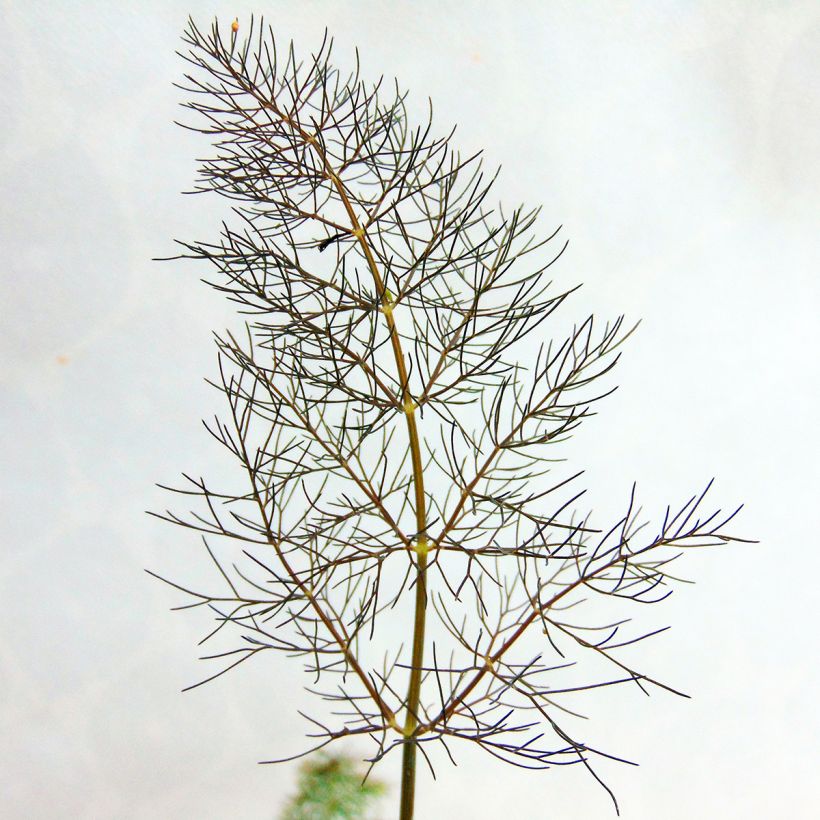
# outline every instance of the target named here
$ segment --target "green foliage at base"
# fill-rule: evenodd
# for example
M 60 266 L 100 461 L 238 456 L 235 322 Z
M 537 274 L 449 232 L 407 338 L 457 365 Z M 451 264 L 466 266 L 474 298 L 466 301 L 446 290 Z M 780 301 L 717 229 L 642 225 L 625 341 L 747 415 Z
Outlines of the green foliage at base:
M 303 765 L 299 779 L 299 791 L 283 811 L 279 820 L 361 820 L 371 802 L 385 791 L 385 784 L 369 779 L 362 784 L 364 774 L 358 770 L 354 761 L 346 756 L 318 755 L 316 759 Z

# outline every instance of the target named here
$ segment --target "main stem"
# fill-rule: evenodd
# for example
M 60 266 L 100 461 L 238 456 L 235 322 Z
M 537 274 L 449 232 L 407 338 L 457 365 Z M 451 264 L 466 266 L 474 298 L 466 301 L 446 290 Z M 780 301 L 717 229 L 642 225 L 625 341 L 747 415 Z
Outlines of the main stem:
M 401 820 L 412 820 L 414 809 L 417 741 L 414 736 L 418 723 L 418 710 L 420 699 L 426 612 L 426 583 L 427 553 L 417 548 L 417 567 L 412 659 L 412 665 L 407 700 L 407 712 L 404 729 L 405 740 L 403 750 L 402 763 L 400 815 Z M 428 549 L 424 538 L 424 550 Z
M 393 315 L 392 304 L 386 292 L 364 232 L 357 224 L 354 229 L 362 246 L 379 292 L 382 296 L 382 311 L 386 318 L 400 382 L 402 403 L 407 425 L 414 481 L 416 524 L 415 552 L 416 556 L 416 582 L 412 656 L 405 722 L 403 730 L 404 738 L 401 785 L 400 820 L 412 820 L 414 807 L 417 743 L 415 734 L 419 721 L 419 711 L 425 631 L 427 595 L 426 586 L 428 543 L 426 528 L 426 510 L 420 442 L 415 414 L 416 407 L 409 390 L 408 378 L 400 339 Z
M 409 390 L 408 378 L 400 339 L 393 315 L 392 304 L 388 296 L 363 230 L 356 224 L 355 231 L 361 244 L 379 292 L 382 296 L 382 311 L 386 318 L 400 382 L 402 403 L 406 419 L 414 480 L 416 524 L 415 552 L 416 556 L 416 581 L 412 657 L 407 699 L 407 710 L 403 729 L 404 739 L 402 762 L 400 820 L 412 820 L 414 809 L 417 741 L 414 736 L 418 725 L 424 647 L 427 595 L 426 587 L 428 543 L 426 528 L 426 510 L 420 442 L 415 413 L 416 407 Z
M 418 725 L 426 619 L 427 589 L 427 559 L 429 548 L 426 526 L 426 509 L 420 441 L 415 413 L 416 407 L 409 389 L 409 381 L 400 338 L 393 314 L 393 305 L 380 274 L 364 229 L 360 224 L 339 178 L 330 170 L 329 175 L 339 192 L 350 219 L 353 231 L 361 246 L 381 299 L 382 311 L 386 319 L 400 383 L 402 405 L 406 419 L 413 472 L 415 501 L 416 533 L 414 550 L 416 554 L 416 581 L 412 656 L 405 722 L 403 729 L 404 741 L 402 761 L 400 820 L 412 820 L 414 809 L 417 741 L 415 736 Z

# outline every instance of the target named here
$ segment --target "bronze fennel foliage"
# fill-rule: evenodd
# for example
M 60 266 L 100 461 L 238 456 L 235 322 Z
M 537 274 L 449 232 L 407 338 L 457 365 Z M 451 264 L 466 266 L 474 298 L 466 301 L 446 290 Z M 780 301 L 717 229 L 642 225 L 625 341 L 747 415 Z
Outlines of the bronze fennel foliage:
M 494 181 L 476 156 L 462 157 L 451 146 L 452 134 L 435 137 L 431 119 L 413 125 L 405 94 L 395 86 L 343 75 L 330 64 L 330 42 L 302 61 L 259 20 L 243 31 L 201 30 L 191 20 L 184 36 L 189 127 L 210 137 L 213 153 L 201 163 L 197 191 L 213 191 L 235 202 L 216 242 L 184 242 L 181 257 L 207 260 L 216 274 L 211 282 L 247 317 L 242 332 L 218 335 L 218 388 L 227 399 L 227 414 L 205 425 L 237 462 L 237 485 L 228 489 L 191 476 L 177 491 L 200 500 L 191 514 L 160 516 L 200 532 L 224 587 L 206 592 L 172 584 L 217 615 L 209 640 L 234 626 L 242 644 L 208 657 L 225 661 L 207 681 L 272 648 L 303 658 L 315 693 L 332 705 L 322 717 L 310 717 L 315 750 L 341 737 L 364 736 L 372 741 L 371 765 L 397 750 L 402 756 L 401 817 L 413 815 L 417 751 L 431 764 L 437 747 L 451 758 L 456 741 L 478 746 L 500 759 L 528 768 L 579 763 L 592 772 L 595 758 L 617 759 L 570 731 L 578 691 L 619 684 L 676 691 L 628 663 L 621 649 L 659 632 L 625 632 L 629 619 L 608 620 L 601 608 L 575 609 L 586 597 L 648 604 L 666 597 L 674 580 L 668 568 L 683 548 L 731 542 L 725 527 L 735 513 L 702 512 L 705 491 L 666 511 L 652 528 L 640 519 L 633 486 L 624 516 L 600 530 L 577 507 L 579 473 L 554 476 L 564 441 L 613 387 L 594 388 L 615 364 L 628 333 L 621 318 L 602 326 L 590 315 L 551 340 L 546 326 L 574 290 L 553 287 L 552 266 L 566 248 L 554 232 L 538 237 L 537 210 L 502 211 L 487 204 Z M 387 624 L 407 635 L 407 645 L 392 641 Z

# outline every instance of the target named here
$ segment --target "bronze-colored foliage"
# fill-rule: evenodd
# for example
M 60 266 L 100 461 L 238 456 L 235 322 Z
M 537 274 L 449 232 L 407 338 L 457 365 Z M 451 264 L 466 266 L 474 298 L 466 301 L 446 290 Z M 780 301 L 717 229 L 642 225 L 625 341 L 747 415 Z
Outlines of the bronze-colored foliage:
M 199 500 L 191 514 L 161 516 L 201 533 L 225 585 L 220 593 L 175 586 L 217 615 L 211 638 L 232 626 L 242 634 L 241 646 L 210 656 L 227 662 L 210 679 L 271 648 L 304 658 L 318 695 L 333 703 L 332 715 L 311 719 L 316 749 L 342 737 L 367 736 L 373 741 L 372 764 L 402 749 L 401 817 L 412 817 L 417 750 L 432 764 L 432 753 L 462 740 L 516 765 L 539 768 L 579 762 L 591 771 L 600 752 L 567 728 L 578 691 L 619 684 L 675 691 L 629 663 L 622 649 L 656 633 L 628 632 L 628 618 L 609 621 L 602 607 L 574 608 L 589 598 L 653 604 L 671 593 L 670 565 L 685 548 L 737 541 L 725 528 L 736 512 L 704 511 L 705 490 L 665 513 L 654 527 L 640 521 L 634 486 L 623 517 L 600 530 L 578 508 L 577 474 L 559 473 L 563 442 L 613 388 L 604 384 L 630 331 L 620 318 L 602 325 L 589 315 L 552 340 L 548 323 L 576 288 L 554 287 L 551 268 L 566 247 L 556 231 L 538 234 L 536 209 L 504 212 L 488 204 L 494 181 L 477 156 L 462 157 L 428 120 L 413 124 L 405 94 L 393 85 L 340 74 L 330 63 L 330 41 L 301 63 L 292 48 L 280 49 L 272 30 L 253 20 L 246 31 L 201 30 L 191 21 L 184 36 L 188 127 L 209 136 L 213 149 L 201 164 L 197 191 L 214 191 L 235 203 L 217 241 L 184 243 L 184 257 L 208 261 L 213 284 L 248 318 L 242 332 L 218 335 L 218 390 L 225 394 L 227 412 L 206 426 L 238 463 L 237 486 L 227 490 L 191 476 L 177 491 Z M 379 626 L 403 618 L 409 645 L 383 653 Z M 209 540 L 215 537 L 236 546 L 227 561 Z

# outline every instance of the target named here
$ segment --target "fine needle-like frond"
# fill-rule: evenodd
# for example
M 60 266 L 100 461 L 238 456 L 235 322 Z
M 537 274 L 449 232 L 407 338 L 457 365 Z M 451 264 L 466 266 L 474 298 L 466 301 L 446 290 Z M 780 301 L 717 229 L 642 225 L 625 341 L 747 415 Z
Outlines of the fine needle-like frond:
M 236 305 L 244 326 L 215 336 L 219 363 L 211 383 L 225 398 L 225 412 L 204 425 L 236 464 L 227 488 L 188 474 L 174 491 L 192 501 L 190 513 L 167 511 L 159 516 L 198 532 L 216 573 L 208 591 L 168 581 L 216 619 L 203 644 L 233 633 L 241 641 L 205 655 L 215 665 L 202 684 L 272 648 L 303 659 L 311 690 L 329 705 L 319 717 L 309 717 L 310 752 L 340 738 L 361 734 L 374 742 L 370 763 L 402 750 L 402 817 L 412 817 L 417 750 L 432 767 L 438 749 L 452 760 L 457 740 L 473 744 L 502 760 L 531 769 L 581 763 L 603 784 L 594 767 L 598 759 L 620 760 L 576 732 L 578 693 L 620 684 L 675 693 L 623 650 L 664 630 L 631 631 L 629 615 L 610 617 L 604 604 L 651 604 L 668 597 L 677 581 L 672 565 L 687 548 L 728 543 L 730 514 L 707 510 L 705 490 L 651 525 L 641 518 L 633 486 L 623 517 L 602 529 L 592 526 L 578 482 L 582 472 L 563 469 L 567 438 L 613 389 L 610 373 L 632 328 L 621 318 L 602 323 L 591 316 L 567 324 L 564 304 L 576 288 L 553 283 L 554 265 L 567 247 L 558 230 L 540 230 L 537 209 L 497 207 L 490 199 L 495 178 L 476 156 L 462 156 L 428 118 L 417 120 L 403 90 L 383 80 L 372 83 L 332 67 L 330 39 L 302 60 L 259 20 L 242 30 L 201 29 L 191 20 L 184 36 L 186 127 L 209 137 L 210 154 L 201 160 L 195 191 L 217 193 L 233 202 L 216 240 L 181 242 L 180 256 L 209 263 L 208 283 Z

